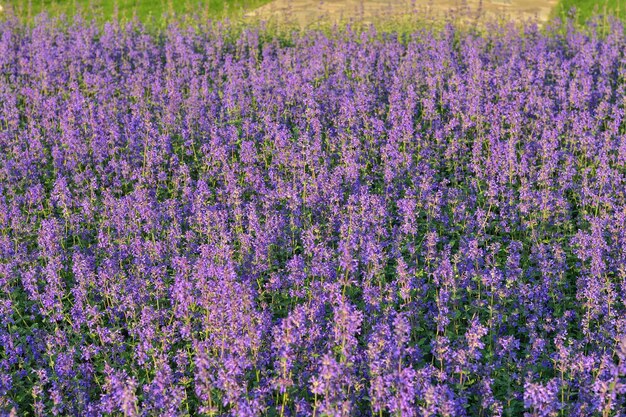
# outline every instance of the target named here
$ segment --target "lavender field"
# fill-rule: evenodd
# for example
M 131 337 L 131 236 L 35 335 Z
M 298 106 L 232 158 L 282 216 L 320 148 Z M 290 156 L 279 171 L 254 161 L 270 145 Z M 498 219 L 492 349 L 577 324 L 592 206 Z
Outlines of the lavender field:
M 8 18 L 0 22 L 0 416 L 478 416 L 626 416 L 626 36 L 620 23 L 584 27 L 555 22 L 545 28 L 502 26 L 476 31 L 449 25 L 442 30 L 423 28 L 410 34 L 342 29 L 277 36 L 262 29 L 235 30 L 226 25 L 201 24 L 193 28 L 148 29 L 139 23 L 95 25 L 79 20 L 66 24 L 41 18 L 32 26 Z

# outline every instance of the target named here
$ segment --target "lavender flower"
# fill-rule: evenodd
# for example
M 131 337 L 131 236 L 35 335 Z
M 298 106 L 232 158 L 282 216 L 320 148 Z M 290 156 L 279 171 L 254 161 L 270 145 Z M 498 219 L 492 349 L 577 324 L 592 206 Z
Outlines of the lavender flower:
M 255 416 L 387 415 L 394 416 L 623 416 L 626 408 L 626 143 L 624 114 L 626 37 L 621 22 L 598 19 L 583 30 L 570 22 L 552 22 L 544 27 L 492 24 L 486 32 L 450 23 L 440 30 L 423 27 L 405 35 L 347 26 L 327 32 L 306 31 L 278 36 L 269 30 L 195 21 L 191 28 L 175 22 L 165 28 L 148 28 L 135 21 L 97 25 L 78 18 L 60 21 L 41 16 L 30 26 L 10 17 L 0 23 L 0 415 Z

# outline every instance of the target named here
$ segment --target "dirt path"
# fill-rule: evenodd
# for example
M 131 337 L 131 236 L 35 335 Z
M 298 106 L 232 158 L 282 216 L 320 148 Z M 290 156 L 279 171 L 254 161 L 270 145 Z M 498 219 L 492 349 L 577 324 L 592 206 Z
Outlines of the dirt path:
M 275 0 L 270 3 L 246 14 L 247 18 L 279 23 L 294 23 L 301 27 L 308 27 L 322 22 L 327 23 L 343 22 L 351 20 L 363 21 L 368 23 L 382 19 L 396 19 L 400 17 L 415 16 L 443 17 L 462 14 L 472 19 L 486 17 L 503 17 L 509 19 L 520 20 L 537 19 L 540 23 L 548 20 L 553 7 L 557 4 L 558 0 Z

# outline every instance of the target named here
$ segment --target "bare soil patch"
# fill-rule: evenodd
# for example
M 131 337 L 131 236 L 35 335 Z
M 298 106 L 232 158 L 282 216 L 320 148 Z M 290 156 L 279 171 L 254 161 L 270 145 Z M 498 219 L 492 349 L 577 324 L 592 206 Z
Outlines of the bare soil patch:
M 303 27 L 311 26 L 321 23 L 328 23 L 332 24 L 350 21 L 358 21 L 367 23 L 410 16 L 418 17 L 423 16 L 430 18 L 459 18 L 468 19 L 503 18 L 517 21 L 536 20 L 541 23 L 547 21 L 559 0 L 420 0 L 275 0 L 246 14 L 247 19 L 259 19 L 265 21 L 279 23 L 291 23 Z

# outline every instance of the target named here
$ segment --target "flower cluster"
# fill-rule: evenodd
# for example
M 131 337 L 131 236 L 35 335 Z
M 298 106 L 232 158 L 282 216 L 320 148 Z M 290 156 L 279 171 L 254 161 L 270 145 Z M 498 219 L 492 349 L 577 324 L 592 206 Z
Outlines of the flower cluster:
M 0 414 L 32 416 L 323 416 L 623 416 L 626 410 L 626 39 L 620 23 L 581 29 L 558 21 L 544 28 L 495 26 L 483 33 L 452 26 L 405 35 L 346 29 L 275 36 L 260 29 L 242 31 L 212 24 L 149 30 L 137 23 L 96 25 L 79 20 L 57 23 L 41 16 L 32 27 L 7 18 L 0 25 Z

